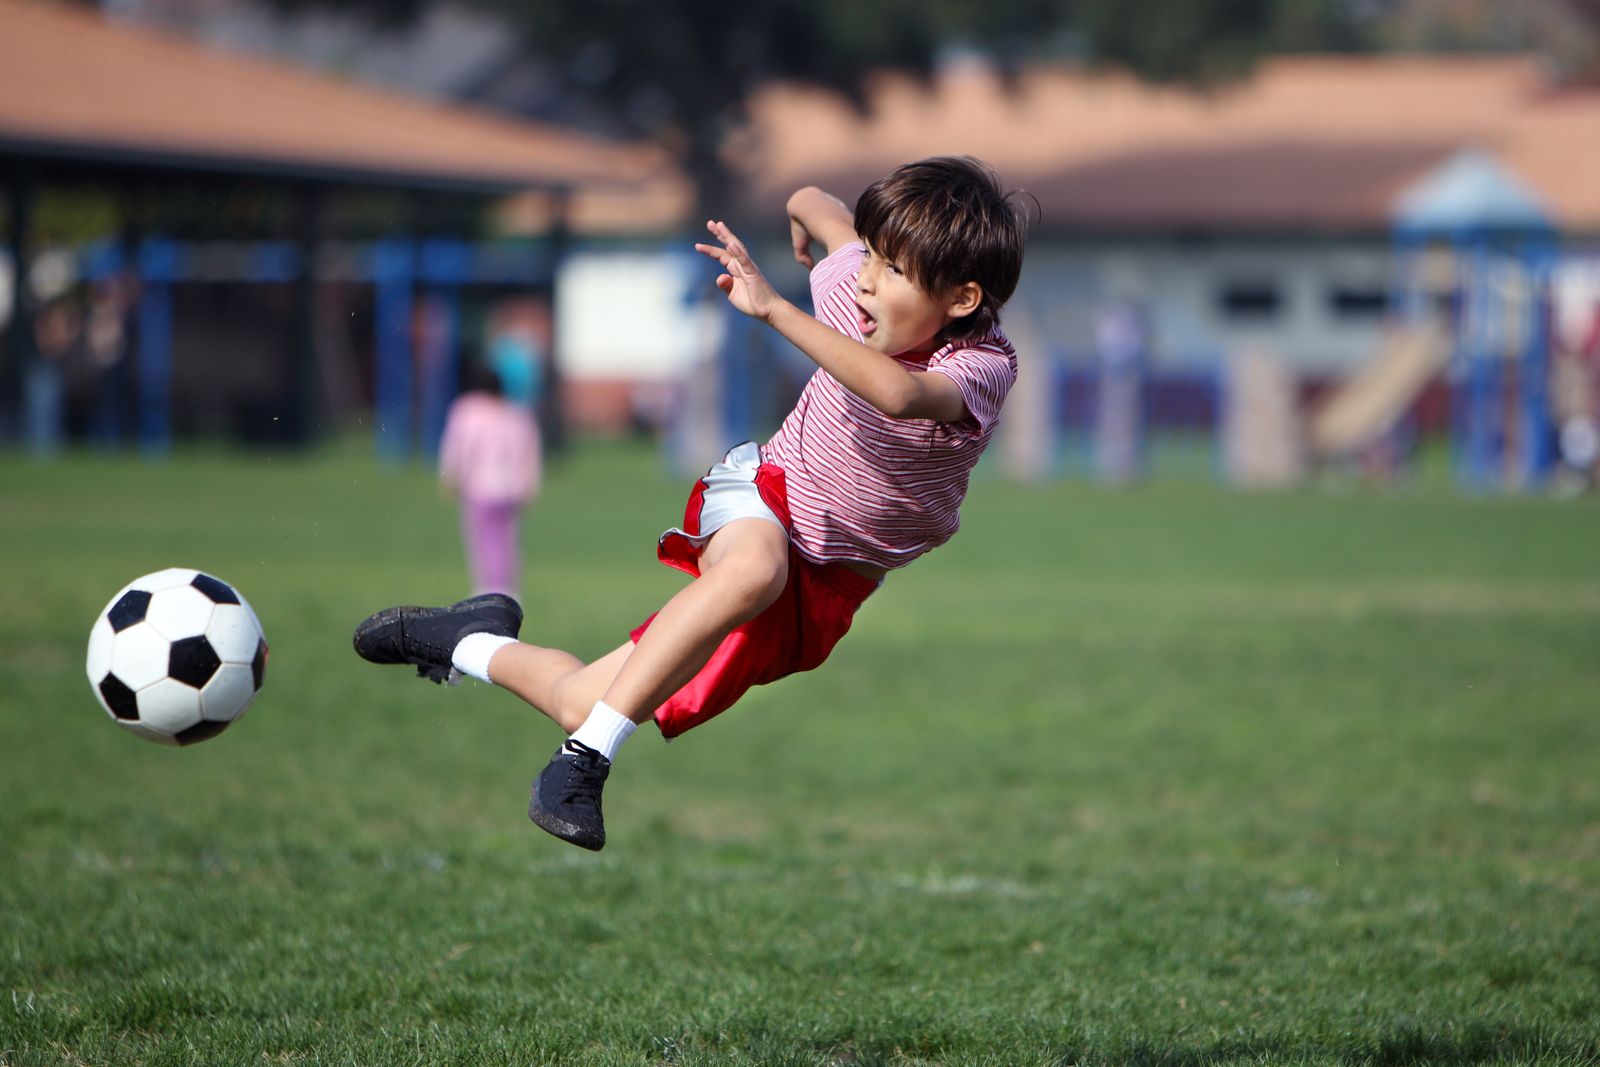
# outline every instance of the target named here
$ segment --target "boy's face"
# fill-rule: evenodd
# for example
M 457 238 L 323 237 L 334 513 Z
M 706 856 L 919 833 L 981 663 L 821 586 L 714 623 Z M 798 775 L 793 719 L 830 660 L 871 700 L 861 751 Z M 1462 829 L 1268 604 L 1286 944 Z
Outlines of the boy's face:
M 857 288 L 858 319 L 865 345 L 888 356 L 931 350 L 939 346 L 938 334 L 956 316 L 951 312 L 958 305 L 929 293 L 913 282 L 900 266 L 888 261 L 863 241 L 865 247 Z

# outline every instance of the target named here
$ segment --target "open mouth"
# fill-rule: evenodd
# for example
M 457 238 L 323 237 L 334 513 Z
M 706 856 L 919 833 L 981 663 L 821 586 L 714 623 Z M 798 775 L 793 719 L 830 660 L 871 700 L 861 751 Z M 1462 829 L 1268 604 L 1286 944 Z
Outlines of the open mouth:
M 864 337 L 872 335 L 875 331 L 877 326 L 877 320 L 864 308 L 859 303 L 856 305 L 858 325 Z

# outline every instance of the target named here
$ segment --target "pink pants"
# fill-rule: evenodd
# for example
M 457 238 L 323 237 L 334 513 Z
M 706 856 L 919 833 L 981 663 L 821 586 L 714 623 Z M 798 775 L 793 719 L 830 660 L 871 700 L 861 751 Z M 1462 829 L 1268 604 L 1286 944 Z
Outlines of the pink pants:
M 474 593 L 499 592 L 514 596 L 519 595 L 519 554 L 518 521 L 522 505 L 516 501 L 494 502 L 463 500 L 461 508 L 461 529 Z

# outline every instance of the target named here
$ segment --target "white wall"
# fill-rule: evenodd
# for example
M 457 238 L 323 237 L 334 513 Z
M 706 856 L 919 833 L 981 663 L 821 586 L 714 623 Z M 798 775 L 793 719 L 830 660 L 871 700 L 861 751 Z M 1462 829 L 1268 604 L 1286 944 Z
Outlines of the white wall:
M 695 256 L 666 251 L 601 251 L 576 251 L 565 261 L 556 284 L 556 326 L 563 373 L 572 379 L 625 379 L 639 381 L 662 381 L 681 376 L 715 340 L 715 324 L 705 312 L 707 295 L 723 299 L 710 283 L 707 268 Z M 700 301 L 688 299 L 698 292 Z
M 1390 255 L 1387 243 L 1379 240 L 1213 241 L 1064 242 L 1039 239 L 1029 249 L 1022 284 L 1013 302 L 1026 302 L 1050 342 L 1079 357 L 1094 351 L 1094 325 L 1102 308 L 1116 298 L 1134 298 L 1144 305 L 1151 323 L 1153 356 L 1157 366 L 1178 367 L 1214 360 L 1233 348 L 1249 344 L 1278 352 L 1296 369 L 1313 372 L 1341 372 L 1357 366 L 1377 349 L 1383 314 L 1339 314 L 1332 305 L 1333 292 L 1340 286 L 1386 293 L 1390 285 Z M 1224 307 L 1223 291 L 1240 286 L 1264 287 L 1278 293 L 1278 309 L 1262 316 L 1231 313 Z
M 1080 360 L 1093 356 L 1096 318 L 1114 298 L 1139 299 L 1150 317 L 1154 366 L 1173 369 L 1204 366 L 1243 345 L 1278 352 L 1298 372 L 1346 374 L 1377 351 L 1383 314 L 1340 315 L 1331 304 L 1337 286 L 1387 293 L 1391 283 L 1390 245 L 1381 239 L 1063 241 L 1038 236 L 1030 247 L 1011 314 L 1027 314 L 1039 343 Z M 567 262 L 557 288 L 557 320 L 565 372 L 575 378 L 626 378 L 656 382 L 678 376 L 716 346 L 722 297 L 711 284 L 712 270 L 693 255 L 666 251 L 580 251 Z M 759 260 L 774 283 L 798 300 L 806 300 L 804 276 L 784 244 L 758 245 Z M 1259 316 L 1230 315 L 1221 298 L 1229 285 L 1268 285 L 1279 294 L 1277 311 Z

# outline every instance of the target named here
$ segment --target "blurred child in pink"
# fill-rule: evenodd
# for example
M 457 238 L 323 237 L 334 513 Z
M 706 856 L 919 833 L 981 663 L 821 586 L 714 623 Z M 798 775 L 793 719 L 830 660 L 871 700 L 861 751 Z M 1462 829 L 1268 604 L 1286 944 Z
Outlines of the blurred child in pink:
M 439 464 L 441 486 L 458 497 L 461 510 L 461 529 L 474 592 L 519 595 L 519 517 L 525 506 L 537 496 L 542 476 L 542 454 L 539 429 L 535 416 L 527 409 L 504 398 L 498 376 L 490 367 L 475 363 L 468 366 L 461 393 L 449 408 L 440 447 Z

